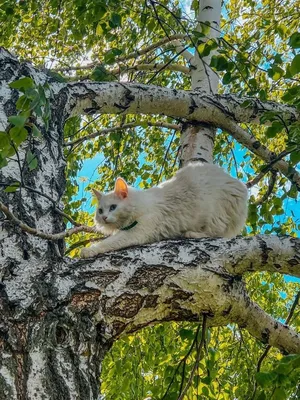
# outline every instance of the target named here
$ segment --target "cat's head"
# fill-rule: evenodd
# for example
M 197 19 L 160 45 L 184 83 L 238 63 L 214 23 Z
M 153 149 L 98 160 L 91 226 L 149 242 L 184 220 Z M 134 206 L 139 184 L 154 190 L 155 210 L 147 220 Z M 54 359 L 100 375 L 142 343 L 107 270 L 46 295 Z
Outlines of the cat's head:
M 95 189 L 92 189 L 95 196 L 96 196 L 98 203 L 95 215 L 95 220 L 96 224 L 104 234 L 110 234 L 116 230 L 124 227 L 132 222 L 132 215 L 134 208 L 130 198 L 128 184 L 121 178 L 116 178 L 114 191 L 104 194 Z

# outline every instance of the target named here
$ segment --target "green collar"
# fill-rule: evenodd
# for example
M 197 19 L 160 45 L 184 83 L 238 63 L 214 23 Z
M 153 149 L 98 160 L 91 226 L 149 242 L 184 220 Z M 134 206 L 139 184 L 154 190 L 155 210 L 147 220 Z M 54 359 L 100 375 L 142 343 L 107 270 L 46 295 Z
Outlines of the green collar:
M 131 229 L 138 224 L 137 220 L 136 222 L 135 220 L 133 223 L 128 226 L 122 228 L 119 230 L 126 231 Z

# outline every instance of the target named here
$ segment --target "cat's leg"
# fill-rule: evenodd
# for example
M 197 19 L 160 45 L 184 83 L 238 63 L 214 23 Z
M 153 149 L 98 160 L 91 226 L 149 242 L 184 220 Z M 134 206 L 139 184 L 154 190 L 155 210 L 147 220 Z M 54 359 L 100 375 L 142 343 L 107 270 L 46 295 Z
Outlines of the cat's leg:
M 203 232 L 196 232 L 192 231 L 188 231 L 184 233 L 184 237 L 189 238 L 201 238 L 208 237 L 209 235 Z
M 93 245 L 88 248 L 82 248 L 80 256 L 83 258 L 93 257 L 99 254 L 124 248 L 136 245 L 151 243 L 155 241 L 155 237 L 151 238 L 149 235 L 145 235 L 144 231 L 138 227 L 134 227 L 129 231 L 120 231 L 114 235 L 107 238 L 98 243 Z

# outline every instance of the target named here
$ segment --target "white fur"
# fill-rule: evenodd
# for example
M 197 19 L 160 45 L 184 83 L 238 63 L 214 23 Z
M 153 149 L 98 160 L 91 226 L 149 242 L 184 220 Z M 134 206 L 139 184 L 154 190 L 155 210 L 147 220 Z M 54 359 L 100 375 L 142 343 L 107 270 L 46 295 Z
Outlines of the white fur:
M 95 215 L 95 221 L 97 226 L 104 234 L 113 235 L 88 248 L 82 249 L 81 257 L 91 257 L 98 254 L 131 246 L 159 241 L 163 239 L 180 237 L 184 236 L 189 238 L 212 237 L 223 237 L 230 238 L 239 234 L 245 223 L 247 216 L 247 190 L 245 185 L 238 180 L 233 178 L 216 165 L 197 163 L 193 163 L 179 170 L 173 178 L 157 186 L 143 191 L 139 191 L 127 186 L 125 181 L 119 178 L 116 183 L 115 191 L 105 194 L 94 191 L 98 199 L 98 209 Z M 124 231 L 118 229 L 128 226 L 135 221 L 139 223 L 131 229 Z M 118 207 L 113 211 L 109 211 L 109 207 L 114 203 Z M 99 208 L 103 209 L 103 214 L 98 213 Z M 103 215 L 107 218 L 106 223 L 102 220 Z

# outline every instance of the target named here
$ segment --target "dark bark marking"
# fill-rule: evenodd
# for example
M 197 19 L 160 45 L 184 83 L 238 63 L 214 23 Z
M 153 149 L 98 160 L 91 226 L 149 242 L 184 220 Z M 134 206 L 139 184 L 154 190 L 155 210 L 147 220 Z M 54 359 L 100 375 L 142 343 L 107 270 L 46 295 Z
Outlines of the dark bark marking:
M 120 271 L 114 271 L 100 272 L 96 270 L 95 271 L 83 272 L 82 272 L 80 276 L 80 280 L 89 281 L 96 283 L 97 286 L 104 288 L 114 281 L 119 277 L 120 273 Z
M 210 255 L 205 252 L 194 248 L 190 252 L 191 254 L 195 254 L 195 256 L 194 258 L 191 262 L 187 263 L 191 266 L 195 266 L 194 267 L 199 266 L 199 264 L 206 264 L 210 259 Z M 190 244 L 193 241 L 198 241 L 203 239 L 188 239 Z
M 259 141 L 255 141 L 252 145 L 253 148 L 256 149 L 257 149 L 261 147 L 261 143 Z
M 136 271 L 132 277 L 128 281 L 126 286 L 134 290 L 144 289 L 148 289 L 149 292 L 152 292 L 162 286 L 166 278 L 175 274 L 177 272 L 172 268 L 167 267 L 163 266 L 149 266 L 151 267 L 145 265 L 138 269 Z
M 265 328 L 262 332 L 261 334 L 262 342 L 267 344 L 268 343 L 269 343 L 270 332 L 268 328 Z
M 126 326 L 126 324 L 124 322 L 120 321 L 114 321 L 112 326 L 113 326 L 114 337 L 115 336 L 119 336 L 124 330 Z
M 55 333 L 56 343 L 61 346 L 62 346 L 66 344 L 68 340 L 68 332 L 67 332 L 65 327 L 58 325 L 57 324 Z
M 107 315 L 111 315 L 127 318 L 131 318 L 135 316 L 141 308 L 143 303 L 143 297 L 139 294 L 135 294 L 125 293 L 120 296 L 116 298 L 114 302 L 109 306 L 105 306 Z
M 221 313 L 222 316 L 226 316 L 229 315 L 232 309 L 232 305 L 231 305 L 226 309 L 224 309 Z
M 72 297 L 70 304 L 70 306 L 80 311 L 85 309 L 98 308 L 99 304 L 99 299 L 101 295 L 101 293 L 96 291 L 92 292 L 74 294 Z
M 164 304 L 172 304 L 176 302 L 176 300 L 186 300 L 193 296 L 193 293 L 182 291 L 184 290 L 177 289 L 175 291 L 174 289 L 172 296 L 165 300 Z
M 268 260 L 268 255 L 269 251 L 272 251 L 272 249 L 268 248 L 264 240 L 258 237 L 259 245 L 259 246 L 261 250 L 261 255 L 262 265 L 263 265 L 267 264 Z
M 299 260 L 298 260 L 294 258 L 289 260 L 288 259 L 288 264 L 292 266 L 296 266 L 299 265 Z
M 189 108 L 188 114 L 193 114 L 194 112 L 198 107 L 195 101 L 191 95 L 191 102 Z
M 159 295 L 148 295 L 146 297 L 145 295 L 143 306 L 145 308 L 155 308 L 157 306 L 158 302 Z

